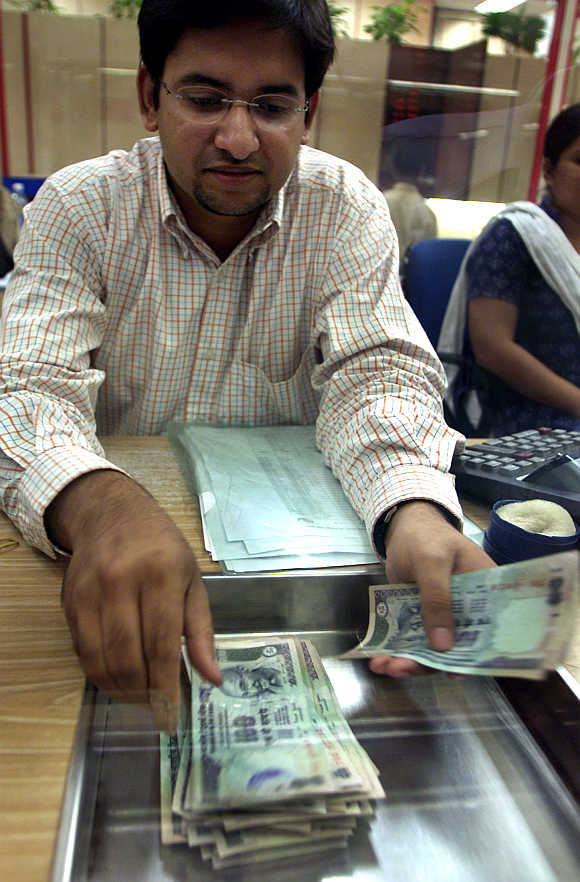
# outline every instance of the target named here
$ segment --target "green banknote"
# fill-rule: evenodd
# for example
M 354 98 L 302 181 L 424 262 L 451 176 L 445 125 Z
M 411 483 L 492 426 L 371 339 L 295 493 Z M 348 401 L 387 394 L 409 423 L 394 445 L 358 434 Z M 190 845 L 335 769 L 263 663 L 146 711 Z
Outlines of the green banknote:
M 186 816 L 219 809 L 244 808 L 320 795 L 355 792 L 367 793 L 366 781 L 358 755 L 349 742 L 342 743 L 334 737 L 334 729 L 314 707 L 308 673 L 301 661 L 298 643 L 294 638 L 269 637 L 255 640 L 226 640 L 217 644 L 216 654 L 223 676 L 223 684 L 219 688 L 202 681 L 195 670 L 191 669 L 191 765 L 188 785 L 181 811 Z
M 331 855 L 335 855 L 339 850 L 347 847 L 348 841 L 346 837 L 327 839 L 325 842 L 312 842 L 300 844 L 294 844 L 277 848 L 268 848 L 246 854 L 239 854 L 226 858 L 219 858 L 213 846 L 202 846 L 202 857 L 206 860 L 211 860 L 213 869 L 217 870 L 228 869 L 233 867 L 250 866 L 255 864 L 277 862 L 284 859 L 290 859 L 294 860 L 309 855 L 317 856 L 326 851 Z
M 424 630 L 419 589 L 414 585 L 369 586 L 369 630 L 361 643 L 342 657 L 347 658 L 369 657 L 379 655 L 401 656 L 443 671 L 499 676 L 506 675 L 538 679 L 562 662 L 573 631 L 578 599 L 578 552 L 572 551 L 454 576 L 451 585 L 456 644 L 447 652 L 437 652 L 428 646 Z
M 160 778 L 161 800 L 161 837 L 163 844 L 173 844 L 182 843 L 187 841 L 182 831 L 181 819 L 172 812 L 172 803 L 176 789 L 179 793 L 184 788 L 184 776 L 187 772 L 184 768 L 184 759 L 189 753 L 191 725 L 190 710 L 190 702 L 186 700 L 189 694 L 189 681 L 184 664 L 181 673 L 180 707 L 179 724 L 176 732 L 170 735 L 164 732 L 160 733 Z
M 307 685 L 313 716 L 317 718 L 322 718 L 329 729 L 334 742 L 341 745 L 349 757 L 351 764 L 357 771 L 364 784 L 360 794 L 375 799 L 383 799 L 385 794 L 378 777 L 378 772 L 353 734 L 343 714 L 321 659 L 311 642 L 304 639 L 297 639 L 297 648 L 304 681 Z
M 385 797 L 375 767 L 357 741 L 342 712 L 319 655 L 311 642 L 297 638 L 263 637 L 218 641 L 217 654 L 225 681 L 220 691 L 201 682 L 184 655 L 185 678 L 181 695 L 187 697 L 181 711 L 179 731 L 174 736 L 161 735 L 161 831 L 163 844 L 183 843 L 200 850 L 203 859 L 210 860 L 216 869 L 343 848 L 360 818 L 375 813 L 369 798 Z M 228 774 L 218 778 L 209 800 L 198 798 L 207 759 L 213 772 L 217 760 Z M 217 719 L 221 728 L 217 736 L 209 723 Z M 241 740 L 235 732 L 240 723 L 245 733 Z M 216 789 L 221 807 L 214 808 Z
M 282 832 L 277 830 L 241 831 L 228 833 L 217 829 L 215 836 L 215 845 L 217 856 L 221 858 L 232 857 L 237 854 L 260 851 L 266 848 L 276 848 L 332 839 L 351 836 L 354 828 L 351 824 L 347 829 L 343 826 L 333 824 L 332 826 L 321 826 L 310 831 L 305 835 Z
M 183 843 L 187 841 L 181 830 L 181 819 L 172 812 L 172 801 L 177 779 L 180 762 L 180 751 L 176 734 L 169 735 L 163 732 L 160 736 L 160 761 L 161 807 L 161 839 L 163 844 L 172 844 Z

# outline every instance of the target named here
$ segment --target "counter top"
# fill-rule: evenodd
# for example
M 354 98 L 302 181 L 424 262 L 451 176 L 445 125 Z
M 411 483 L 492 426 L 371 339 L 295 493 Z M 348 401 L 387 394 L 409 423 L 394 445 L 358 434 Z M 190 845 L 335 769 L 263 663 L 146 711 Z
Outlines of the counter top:
M 58 825 L 64 783 L 84 686 L 84 678 L 74 653 L 68 629 L 60 604 L 60 591 L 65 562 L 51 560 L 24 544 L 14 527 L 0 513 L 0 540 L 13 539 L 18 544 L 0 554 L 0 751 L 2 759 L 0 774 L 0 814 L 3 820 L 3 834 L 0 852 L 0 877 L 15 882 L 41 882 L 49 879 L 53 848 Z M 109 458 L 133 475 L 168 511 L 191 544 L 203 573 L 220 572 L 219 565 L 211 560 L 204 548 L 198 507 L 183 480 L 169 443 L 165 438 L 129 438 L 115 437 L 103 441 Z M 466 503 L 465 514 L 484 528 L 487 521 L 487 507 Z M 580 641 L 577 636 L 566 666 L 580 679 Z

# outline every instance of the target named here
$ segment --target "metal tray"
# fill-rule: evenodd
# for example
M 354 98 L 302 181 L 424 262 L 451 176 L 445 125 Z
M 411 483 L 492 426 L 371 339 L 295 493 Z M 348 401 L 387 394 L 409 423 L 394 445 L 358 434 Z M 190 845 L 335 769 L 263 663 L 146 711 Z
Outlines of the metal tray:
M 186 846 L 161 846 L 159 815 L 159 743 L 149 713 L 144 708 L 111 702 L 88 686 L 77 729 L 53 863 L 52 882 L 183 882 L 208 882 L 216 879 L 267 882 L 488 882 L 576 882 L 580 877 L 580 812 L 578 804 L 578 737 L 580 721 L 578 697 L 558 675 L 540 683 L 479 677 L 451 679 L 442 674 L 397 680 L 370 675 L 365 661 L 338 661 L 335 656 L 351 646 L 366 627 L 368 615 L 367 586 L 384 578 L 376 568 L 326 576 L 311 571 L 298 575 L 206 576 L 217 633 L 290 633 L 306 635 L 316 643 L 343 709 L 354 732 L 381 771 L 387 799 L 377 805 L 376 817 L 360 825 L 347 850 L 333 855 L 220 872 L 211 870 Z M 538 743 L 547 734 L 547 754 Z

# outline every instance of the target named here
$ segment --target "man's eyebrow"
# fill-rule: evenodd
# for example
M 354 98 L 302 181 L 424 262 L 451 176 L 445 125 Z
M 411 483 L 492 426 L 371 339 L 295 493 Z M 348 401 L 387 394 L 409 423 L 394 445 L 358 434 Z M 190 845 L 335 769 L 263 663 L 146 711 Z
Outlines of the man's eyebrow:
M 176 85 L 193 85 L 198 84 L 207 85 L 227 91 L 228 85 L 225 81 L 221 81 L 210 76 L 200 73 L 192 72 L 182 76 L 176 81 Z
M 195 85 L 197 84 L 210 86 L 228 92 L 233 91 L 231 83 L 217 79 L 208 75 L 196 72 L 191 72 L 179 78 L 175 85 Z M 291 83 L 280 82 L 261 85 L 254 93 L 255 95 L 262 94 L 287 94 L 295 97 L 299 97 L 299 92 L 295 85 Z
M 298 98 L 299 93 L 296 87 L 290 83 L 277 83 L 272 84 L 267 84 L 262 87 L 260 91 L 261 94 L 288 94 Z

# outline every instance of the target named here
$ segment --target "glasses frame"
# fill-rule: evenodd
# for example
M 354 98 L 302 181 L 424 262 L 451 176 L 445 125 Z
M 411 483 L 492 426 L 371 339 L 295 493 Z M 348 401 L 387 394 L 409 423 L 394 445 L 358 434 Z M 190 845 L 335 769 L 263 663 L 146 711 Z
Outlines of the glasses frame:
M 206 120 L 202 117 L 194 122 L 199 125 L 214 125 L 223 120 L 233 105 L 245 105 L 249 112 L 258 106 L 255 102 L 261 98 L 268 97 L 270 93 L 260 94 L 249 100 L 238 98 L 229 98 L 225 94 L 220 98 L 223 108 L 217 111 L 217 115 Z M 271 127 L 277 129 L 289 128 L 288 123 L 281 122 L 277 123 L 271 123 L 251 116 L 257 126 Z M 164 81 L 158 80 L 159 85 L 163 87 L 167 95 L 172 96 L 178 100 L 182 100 L 184 96 L 180 95 L 178 90 L 170 90 Z M 310 100 L 305 98 L 305 103 L 301 106 L 291 109 L 295 113 L 307 113 L 310 109 Z M 221 91 L 216 89 L 216 94 L 222 95 Z M 290 125 L 295 121 L 292 118 Z

